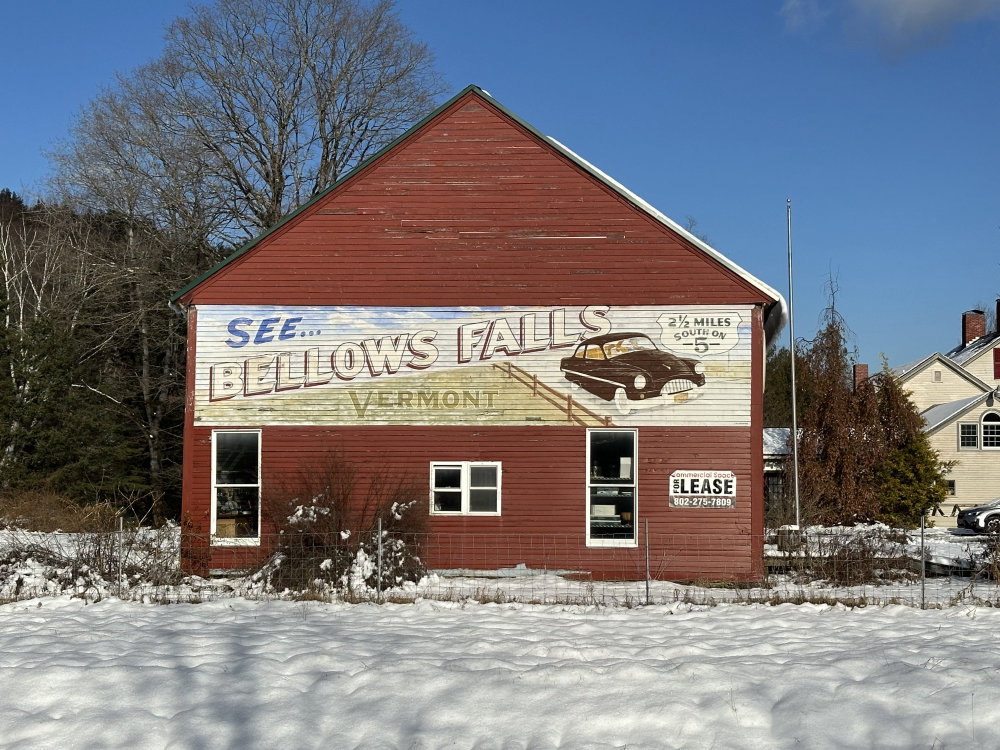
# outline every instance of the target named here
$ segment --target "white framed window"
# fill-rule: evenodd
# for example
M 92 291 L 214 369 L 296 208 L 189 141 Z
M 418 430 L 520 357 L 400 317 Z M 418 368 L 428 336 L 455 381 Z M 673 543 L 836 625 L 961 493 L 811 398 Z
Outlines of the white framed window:
M 587 545 L 594 547 L 637 546 L 637 431 L 633 429 L 589 429 L 587 433 L 587 508 L 586 513 Z
M 972 423 L 959 423 L 959 449 L 978 449 L 979 445 L 978 438 L 978 424 Z
M 982 449 L 1000 449 L 1000 414 L 993 412 L 988 412 L 982 418 Z
M 430 511 L 432 515 L 501 515 L 501 479 L 502 471 L 500 462 L 431 462 L 430 467 Z
M 218 430 L 212 432 L 212 488 L 211 531 L 213 545 L 235 545 L 259 544 L 261 485 L 260 481 L 261 447 L 261 430 Z

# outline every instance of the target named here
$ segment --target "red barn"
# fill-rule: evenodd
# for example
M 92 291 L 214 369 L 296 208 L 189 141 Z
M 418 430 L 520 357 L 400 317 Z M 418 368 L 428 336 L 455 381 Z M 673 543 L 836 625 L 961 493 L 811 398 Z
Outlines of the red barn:
M 780 295 L 563 146 L 538 132 L 477 87 L 468 87 L 385 149 L 174 297 L 187 314 L 189 337 L 183 503 L 186 564 L 218 569 L 234 566 L 253 550 L 266 550 L 270 521 L 260 509 L 267 489 L 333 447 L 354 465 L 415 476 L 425 488 L 429 535 L 426 558 L 431 567 L 493 568 L 517 565 L 577 570 L 597 576 L 642 577 L 677 578 L 753 579 L 761 574 L 763 521 L 762 393 L 766 342 L 781 328 L 785 307 Z

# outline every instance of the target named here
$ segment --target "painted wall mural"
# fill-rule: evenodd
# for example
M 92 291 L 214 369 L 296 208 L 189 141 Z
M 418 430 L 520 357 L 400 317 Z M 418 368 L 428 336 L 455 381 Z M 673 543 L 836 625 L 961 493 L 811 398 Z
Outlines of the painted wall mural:
M 542 308 L 469 307 L 458 309 L 363 307 L 200 306 L 197 313 L 195 423 L 222 426 L 273 424 L 290 425 L 447 424 L 634 426 L 641 425 L 750 425 L 751 307 L 674 307 L 589 305 Z

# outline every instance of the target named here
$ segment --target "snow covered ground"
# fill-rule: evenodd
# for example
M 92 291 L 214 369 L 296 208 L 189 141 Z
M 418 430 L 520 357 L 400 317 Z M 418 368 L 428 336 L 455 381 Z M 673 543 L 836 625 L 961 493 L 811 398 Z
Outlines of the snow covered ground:
M 992 578 L 910 576 L 874 585 L 841 586 L 784 572 L 756 588 L 702 587 L 663 582 L 600 582 L 521 567 L 487 572 L 440 571 L 390 593 L 388 604 L 300 601 L 261 586 L 259 577 L 222 580 L 190 578 L 168 585 L 140 579 L 122 587 L 76 565 L 61 567 L 33 553 L 0 564 L 0 603 L 0 635 L 0 748 L 15 748 L 492 748 L 997 748 L 1000 743 L 1000 591 Z M 936 528 L 925 535 L 925 558 L 947 569 L 959 569 L 981 551 L 984 538 Z M 5 542 L 58 550 L 68 560 L 90 541 L 68 535 L 20 535 L 9 532 Z M 176 537 L 146 539 L 140 547 L 147 572 L 175 567 Z M 864 529 L 810 530 L 810 554 Z M 918 536 L 911 534 L 903 556 L 919 560 Z
M 897 606 L 854 608 L 811 604 L 698 606 L 685 603 L 638 608 L 419 601 L 415 604 L 357 605 L 235 599 L 160 606 L 105 599 L 95 604 L 63 595 L 0 606 L 0 745 L 5 748 L 498 748 L 997 748 L 1000 738 L 1000 610 L 962 605 L 933 611 Z

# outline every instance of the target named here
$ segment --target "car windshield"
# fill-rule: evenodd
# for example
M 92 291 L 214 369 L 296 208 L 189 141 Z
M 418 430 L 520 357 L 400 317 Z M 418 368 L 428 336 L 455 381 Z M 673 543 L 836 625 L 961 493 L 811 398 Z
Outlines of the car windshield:
M 648 337 L 642 336 L 635 336 L 605 343 L 603 346 L 606 356 L 610 359 L 628 353 L 644 351 L 656 351 L 656 346 Z
M 996 498 L 978 507 L 989 508 L 993 508 L 1000 507 L 1000 498 Z

